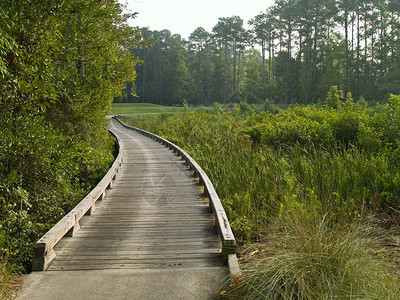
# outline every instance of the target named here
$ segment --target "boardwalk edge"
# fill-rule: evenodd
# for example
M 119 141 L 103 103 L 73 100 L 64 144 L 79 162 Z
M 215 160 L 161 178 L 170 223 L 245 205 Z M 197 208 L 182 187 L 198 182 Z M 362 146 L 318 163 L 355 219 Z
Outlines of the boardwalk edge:
M 57 223 L 37 241 L 34 247 L 34 251 L 35 255 L 33 261 L 32 271 L 45 271 L 49 265 L 54 259 L 56 255 L 53 249 L 58 242 L 65 236 L 69 236 L 72 237 L 80 229 L 79 220 L 85 215 L 91 215 L 95 208 L 96 201 L 104 199 L 105 190 L 111 187 L 112 181 L 115 177 L 123 161 L 123 148 L 117 136 L 110 130 L 110 133 L 115 137 L 118 148 L 118 155 L 108 172 L 92 191 L 65 216 Z
M 132 126 L 127 125 L 121 121 L 117 116 L 112 117 L 119 122 L 124 127 L 139 133 L 152 139 L 160 143 L 173 150 L 176 154 L 181 156 L 188 163 L 191 168 L 199 178 L 200 183 L 204 186 L 204 195 L 209 198 L 211 207 L 213 211 L 216 221 L 216 226 L 222 242 L 222 251 L 228 267 L 230 271 L 230 275 L 236 277 L 241 274 L 239 265 L 236 254 L 236 241 L 231 228 L 225 211 L 218 195 L 211 181 L 208 176 L 204 171 L 190 155 L 181 148 L 173 143 L 155 134 Z

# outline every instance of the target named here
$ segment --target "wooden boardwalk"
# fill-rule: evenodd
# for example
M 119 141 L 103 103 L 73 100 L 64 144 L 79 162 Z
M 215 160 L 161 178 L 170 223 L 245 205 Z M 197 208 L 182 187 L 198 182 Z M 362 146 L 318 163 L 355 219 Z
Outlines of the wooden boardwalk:
M 181 149 L 171 145 L 180 156 L 159 142 L 127 128 L 113 118 L 110 122 L 110 129 L 118 137 L 122 150 L 108 173 L 96 187 L 69 213 L 52 228 L 36 243 L 35 250 L 34 270 L 43 272 L 33 272 L 25 278 L 18 300 L 77 299 L 211 299 L 230 275 L 240 272 L 234 252 L 235 241 L 222 205 L 209 179 L 193 159 Z M 111 190 L 103 191 L 112 184 Z M 164 143 L 169 142 L 156 138 Z
M 104 199 L 97 202 L 96 209 L 92 215 L 83 220 L 80 230 L 71 238 L 65 237 L 55 246 L 56 257 L 47 270 L 73 270 L 127 268 L 191 267 L 195 266 L 202 267 L 222 265 L 221 242 L 216 232 L 214 216 L 193 173 L 182 160 L 164 146 L 140 134 L 122 127 L 120 123 L 113 119 L 110 124 L 110 128 L 119 138 L 124 150 L 124 161 L 110 190 L 108 190 Z

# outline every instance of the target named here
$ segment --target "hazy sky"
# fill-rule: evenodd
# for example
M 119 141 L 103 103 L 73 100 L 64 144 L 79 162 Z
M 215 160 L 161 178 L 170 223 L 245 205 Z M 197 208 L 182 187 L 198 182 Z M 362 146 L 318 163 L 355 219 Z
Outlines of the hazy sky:
M 248 19 L 249 20 L 272 5 L 275 0 L 249 0 L 245 1 L 241 0 L 169 0 L 120 0 L 121 3 L 127 3 L 130 10 L 138 12 L 139 14 L 136 19 L 130 22 L 131 26 L 148 27 L 152 30 L 158 30 L 169 29 L 172 34 L 181 34 L 183 38 L 187 39 L 192 32 L 198 27 L 204 27 L 209 33 L 217 23 L 219 17 L 230 17 L 235 15 L 239 16 L 244 20 L 244 24 L 246 28 Z

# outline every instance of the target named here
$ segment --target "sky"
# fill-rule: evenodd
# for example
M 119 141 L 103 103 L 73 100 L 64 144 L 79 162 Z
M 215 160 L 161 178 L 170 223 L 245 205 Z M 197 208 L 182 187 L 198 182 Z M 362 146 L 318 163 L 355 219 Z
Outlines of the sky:
M 120 3 L 126 3 L 128 9 L 139 13 L 136 19 L 129 22 L 131 26 L 148 27 L 152 30 L 161 30 L 166 29 L 170 30 L 172 34 L 179 34 L 186 40 L 197 27 L 202 27 L 210 33 L 213 27 L 217 24 L 219 17 L 227 17 L 238 16 L 243 19 L 245 28 L 248 28 L 247 22 L 261 12 L 263 12 L 274 3 L 274 0 L 198 0 L 194 1 L 186 0 L 121 0 Z

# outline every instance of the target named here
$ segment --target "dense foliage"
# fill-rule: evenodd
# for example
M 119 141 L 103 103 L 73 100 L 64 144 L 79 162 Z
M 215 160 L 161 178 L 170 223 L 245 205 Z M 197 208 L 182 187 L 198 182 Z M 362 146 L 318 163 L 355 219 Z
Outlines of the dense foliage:
M 14 265 L 16 269 L 29 270 L 34 242 L 80 200 L 108 168 L 113 159 L 113 142 L 107 131 L 105 118 L 110 109 L 113 98 L 119 94 L 125 81 L 132 81 L 135 77 L 134 64 L 138 62 L 127 48 L 141 43 L 139 32 L 127 26 L 125 21 L 133 15 L 123 15 L 121 5 L 115 0 L 97 1 L 70 0 L 61 1 L 0 0 L 0 112 L 0 230 L 1 286 L 3 278 L 3 267 Z
M 310 107 L 294 107 L 274 114 L 268 111 L 252 114 L 245 117 L 246 113 L 237 106 L 232 114 L 219 109 L 212 112 L 190 112 L 178 115 L 163 115 L 156 119 L 137 120 L 135 125 L 164 136 L 188 151 L 208 173 L 214 183 L 221 198 L 226 207 L 236 233 L 242 238 L 256 239 L 258 231 L 266 216 L 274 218 L 284 211 L 292 208 L 309 210 L 315 209 L 322 214 L 326 211 L 333 215 L 336 223 L 359 217 L 367 210 L 379 211 L 391 207 L 398 208 L 400 193 L 400 174 L 398 170 L 400 159 L 400 134 L 398 126 L 400 119 L 400 96 L 392 96 L 387 104 L 372 110 L 353 103 L 345 103 L 338 109 Z
M 291 299 L 351 299 L 355 297 L 378 299 L 388 299 L 398 294 L 392 285 L 392 278 L 371 254 L 371 244 L 363 226 L 354 225 L 364 222 L 370 215 L 385 214 L 390 218 L 398 212 L 400 201 L 400 131 L 400 96 L 391 96 L 388 103 L 372 109 L 353 103 L 349 96 L 346 102 L 340 100 L 336 109 L 329 107 L 292 107 L 285 111 L 273 109 L 256 113 L 254 108 L 244 103 L 226 113 L 217 103 L 213 112 L 189 112 L 131 121 L 134 125 L 161 135 L 187 150 L 209 175 L 216 188 L 227 213 L 236 236 L 243 243 L 268 240 L 265 257 L 250 268 L 254 281 L 248 278 L 246 288 L 252 298 Z M 341 90 L 333 88 L 328 97 Z M 377 232 L 377 226 L 369 233 Z
M 142 30 L 154 43 L 148 47 L 132 49 L 145 62 L 137 68 L 138 78 L 136 85 L 137 99 L 131 95 L 132 84 L 127 84 L 127 92 L 122 100 L 126 102 L 149 102 L 167 105 L 182 103 L 184 97 L 191 104 L 211 104 L 215 101 L 225 103 L 245 100 L 250 103 L 262 102 L 266 99 L 279 103 L 316 103 L 324 98 L 331 85 L 335 85 L 346 92 L 351 91 L 356 100 L 363 96 L 367 101 L 386 99 L 390 93 L 399 94 L 399 43 L 400 9 L 397 1 L 360 0 L 356 1 L 308 0 L 276 0 L 275 4 L 249 21 L 250 30 L 246 30 L 242 19 L 237 16 L 220 19 L 210 33 L 200 26 L 185 40 L 167 30 L 160 31 Z

